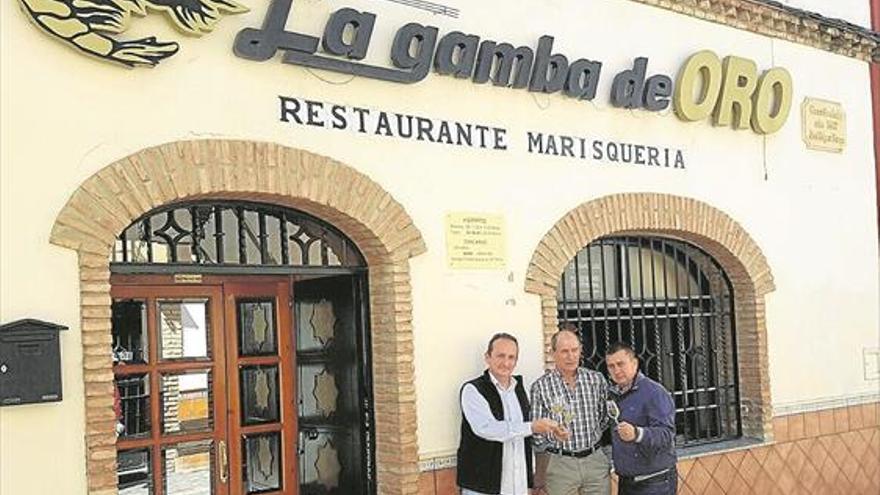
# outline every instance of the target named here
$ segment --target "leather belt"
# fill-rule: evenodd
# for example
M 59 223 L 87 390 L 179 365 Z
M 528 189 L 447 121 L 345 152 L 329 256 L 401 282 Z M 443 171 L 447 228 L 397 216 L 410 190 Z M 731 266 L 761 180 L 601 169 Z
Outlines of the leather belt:
M 580 458 L 586 457 L 590 455 L 598 449 L 595 445 L 594 447 L 579 451 L 574 451 L 552 448 L 545 449 L 547 450 L 545 451 L 550 453 L 569 457 Z
M 673 468 L 669 468 L 659 471 L 642 475 L 630 476 L 625 476 L 619 475 L 619 478 L 623 481 L 633 483 L 637 483 L 658 477 L 665 474 L 669 472 Z

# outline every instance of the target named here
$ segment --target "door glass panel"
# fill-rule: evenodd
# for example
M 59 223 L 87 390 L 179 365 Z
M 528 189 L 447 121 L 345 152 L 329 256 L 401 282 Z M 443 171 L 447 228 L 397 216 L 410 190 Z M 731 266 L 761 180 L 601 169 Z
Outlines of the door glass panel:
M 149 436 L 151 431 L 150 418 L 150 394 L 149 377 L 146 373 L 116 377 L 116 383 L 119 405 L 116 409 L 117 421 L 117 430 L 122 438 L 135 438 Z
M 266 225 L 266 233 L 267 257 L 264 261 L 264 264 L 283 264 L 283 259 L 281 248 L 282 241 L 281 238 L 281 221 L 279 217 L 268 215 L 265 217 Z
M 159 339 L 162 359 L 204 358 L 208 356 L 210 324 L 207 299 L 187 299 L 185 300 L 163 300 L 158 303 L 158 319 Z
M 250 494 L 280 489 L 282 481 L 281 464 L 280 433 L 270 433 L 255 435 L 246 435 L 242 437 L 243 460 L 242 472 L 243 488 L 245 493 Z
M 325 299 L 318 301 L 305 301 L 297 304 L 297 349 L 301 351 L 318 350 L 328 347 L 334 340 L 337 321 L 332 302 Z
M 212 409 L 213 411 L 212 374 L 208 371 L 194 371 L 178 374 L 163 374 L 161 384 L 163 433 L 188 433 L 200 431 L 209 431 L 213 426 Z
M 239 336 L 239 347 L 241 356 L 272 355 L 277 354 L 275 315 L 273 298 L 268 300 L 238 300 Z
M 279 421 L 278 376 L 278 370 L 276 365 L 259 365 L 257 366 L 243 366 L 240 370 L 241 404 L 241 425 L 247 425 Z
M 339 391 L 334 373 L 322 364 L 299 366 L 299 383 L 303 390 L 300 395 L 301 401 L 299 413 L 301 417 L 320 417 L 327 418 L 337 413 L 337 404 L 339 397 Z
M 136 449 L 134 450 L 120 450 L 117 454 L 117 469 L 118 491 L 119 495 L 150 495 L 153 493 L 152 486 L 152 474 L 149 449 Z
M 340 494 L 359 493 L 361 489 L 354 486 L 345 486 L 354 481 L 347 477 L 343 478 L 339 475 L 344 471 L 353 469 L 359 446 L 351 440 L 349 432 L 320 430 L 308 428 L 303 433 L 304 438 L 303 449 L 299 459 L 300 473 L 300 483 L 305 493 Z
M 141 300 L 119 300 L 112 303 L 112 355 L 114 363 L 145 363 L 148 358 L 148 346 L 146 310 L 146 302 Z
M 259 242 L 262 232 L 259 225 L 258 214 L 255 210 L 243 210 L 241 217 L 241 228 L 244 235 L 241 239 L 241 242 L 244 247 L 246 258 L 242 263 L 251 264 L 262 264 L 261 257 L 261 252 Z
M 165 495 L 209 495 L 213 493 L 213 473 L 214 459 L 211 439 L 203 441 L 180 443 L 162 449 L 163 478 Z

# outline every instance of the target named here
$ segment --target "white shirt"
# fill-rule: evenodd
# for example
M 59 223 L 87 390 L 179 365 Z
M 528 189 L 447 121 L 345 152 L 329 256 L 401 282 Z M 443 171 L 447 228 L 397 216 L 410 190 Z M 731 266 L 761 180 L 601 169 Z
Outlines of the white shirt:
M 524 438 L 531 435 L 531 422 L 524 422 L 520 405 L 515 392 L 516 379 L 512 378 L 508 388 L 504 389 L 493 375 L 488 373 L 498 392 L 503 406 L 504 420 L 496 420 L 492 414 L 488 403 L 472 384 L 467 384 L 462 391 L 461 406 L 463 414 L 476 435 L 486 440 L 504 443 L 503 447 L 500 495 L 528 495 L 527 472 Z M 462 495 L 482 495 L 484 494 L 463 488 Z

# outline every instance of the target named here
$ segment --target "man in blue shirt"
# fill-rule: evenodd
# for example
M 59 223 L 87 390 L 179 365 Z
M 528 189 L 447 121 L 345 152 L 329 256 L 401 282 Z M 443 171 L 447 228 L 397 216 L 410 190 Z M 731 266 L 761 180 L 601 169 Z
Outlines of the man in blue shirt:
M 617 403 L 619 411 L 618 425 L 612 434 L 612 454 L 613 464 L 619 480 L 619 495 L 675 495 L 677 486 L 677 480 L 675 444 L 675 406 L 672 398 L 663 386 L 638 372 L 638 360 L 632 348 L 625 344 L 619 343 L 611 346 L 606 354 L 606 363 L 610 377 L 614 383 L 610 388 L 611 395 Z

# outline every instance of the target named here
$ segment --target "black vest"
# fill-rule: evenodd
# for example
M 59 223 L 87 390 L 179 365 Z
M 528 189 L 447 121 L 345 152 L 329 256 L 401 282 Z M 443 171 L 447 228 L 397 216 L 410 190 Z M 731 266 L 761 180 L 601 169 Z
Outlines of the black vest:
M 457 454 L 457 482 L 460 487 L 487 494 L 500 494 L 503 447 L 502 442 L 488 441 L 476 435 L 462 414 L 460 444 Z M 504 420 L 503 404 L 495 386 L 486 370 L 482 375 L 466 383 L 473 385 L 476 389 L 488 402 L 492 415 L 498 420 Z M 528 398 L 520 376 L 513 376 L 516 381 L 515 391 L 521 408 L 524 421 L 530 421 L 530 408 Z M 528 487 L 533 487 L 531 438 L 524 438 Z

